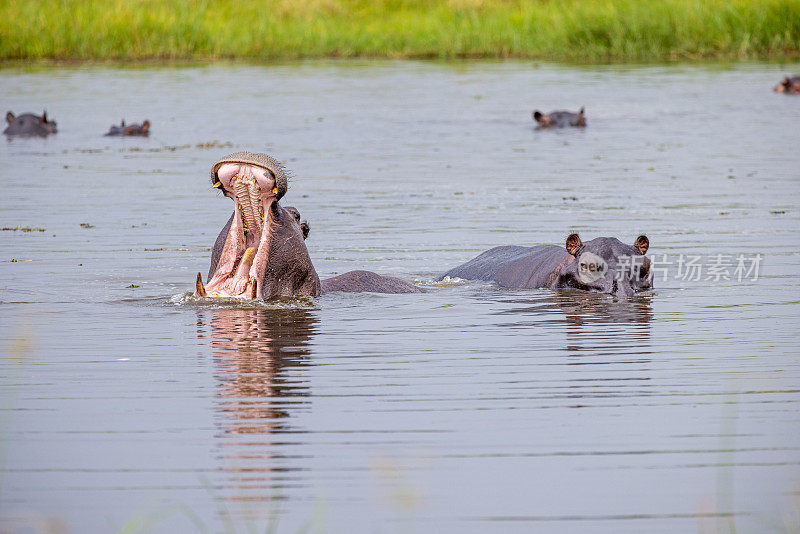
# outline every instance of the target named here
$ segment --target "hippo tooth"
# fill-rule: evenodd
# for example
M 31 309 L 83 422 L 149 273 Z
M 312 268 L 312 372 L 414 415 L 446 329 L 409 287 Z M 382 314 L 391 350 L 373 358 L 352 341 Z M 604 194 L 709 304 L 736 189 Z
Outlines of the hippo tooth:
M 202 281 L 202 277 L 201 273 L 198 272 L 196 283 L 196 288 L 197 296 L 202 297 L 207 297 L 207 294 L 204 286 Z
M 248 231 L 248 225 L 246 217 L 244 213 L 244 209 L 241 203 L 237 203 L 238 210 L 241 215 L 241 219 L 243 231 L 245 233 L 249 232 Z
M 248 269 L 252 264 L 255 256 L 257 252 L 257 247 L 248 247 L 245 252 L 241 260 L 241 265 Z
M 252 265 L 255 256 L 257 252 L 257 247 L 248 247 L 245 251 L 242 257 L 236 270 L 235 276 L 240 279 L 246 276 Z

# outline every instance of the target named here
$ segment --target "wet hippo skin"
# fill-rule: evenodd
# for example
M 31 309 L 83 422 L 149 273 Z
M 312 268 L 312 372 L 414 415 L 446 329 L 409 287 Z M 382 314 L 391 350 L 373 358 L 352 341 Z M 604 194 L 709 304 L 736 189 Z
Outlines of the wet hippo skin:
M 18 116 L 9 111 L 6 116 L 7 126 L 2 133 L 9 136 L 39 136 L 43 137 L 57 132 L 56 122 L 48 119 L 45 111 L 41 116 L 30 113 L 24 113 Z
M 645 255 L 649 247 L 649 241 L 646 236 L 639 236 L 633 245 L 628 245 L 613 237 L 599 237 L 583 244 L 578 234 L 571 234 L 566 241 L 566 246 L 544 245 L 531 247 L 517 246 L 502 246 L 491 249 L 442 275 L 439 280 L 447 277 L 494 282 L 500 286 L 513 289 L 558 288 L 571 288 L 623 296 L 629 296 L 640 290 L 651 288 L 650 261 Z
M 141 124 L 135 123 L 126 125 L 124 118 L 119 126 L 113 124 L 105 135 L 108 136 L 149 136 L 150 120 L 144 120 Z
M 403 293 L 421 293 L 425 291 L 410 283 L 398 278 L 378 275 L 369 271 L 355 270 L 322 281 L 322 293 L 337 292 L 368 292 L 398 294 Z
M 576 113 L 565 111 L 555 111 L 545 114 L 537 110 L 531 114 L 540 129 L 545 128 L 582 127 L 586 126 L 585 110 L 583 107 Z

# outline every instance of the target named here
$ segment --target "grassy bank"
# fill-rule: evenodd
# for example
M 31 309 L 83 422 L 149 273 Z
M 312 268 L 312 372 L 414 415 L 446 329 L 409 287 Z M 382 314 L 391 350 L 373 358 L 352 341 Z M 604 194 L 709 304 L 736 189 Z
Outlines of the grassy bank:
M 0 60 L 124 60 L 241 58 L 263 60 L 316 57 L 381 57 L 404 58 L 519 57 L 573 61 L 658 61 L 697 58 L 745 58 L 798 57 L 800 53 L 800 0 L 305 0 L 5 0 L 0 2 Z

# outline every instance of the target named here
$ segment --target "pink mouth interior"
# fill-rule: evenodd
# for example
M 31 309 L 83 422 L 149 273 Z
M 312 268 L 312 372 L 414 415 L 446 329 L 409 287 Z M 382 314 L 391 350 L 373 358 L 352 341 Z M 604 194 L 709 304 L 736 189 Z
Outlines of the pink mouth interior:
M 269 170 L 250 164 L 227 163 L 221 166 L 217 172 L 220 187 L 225 195 L 234 200 L 235 206 L 235 213 L 224 248 L 215 272 L 205 287 L 205 291 L 209 297 L 235 298 L 252 298 L 261 296 L 261 286 L 269 252 L 270 219 L 269 213 L 272 202 L 276 201 L 275 179 Z

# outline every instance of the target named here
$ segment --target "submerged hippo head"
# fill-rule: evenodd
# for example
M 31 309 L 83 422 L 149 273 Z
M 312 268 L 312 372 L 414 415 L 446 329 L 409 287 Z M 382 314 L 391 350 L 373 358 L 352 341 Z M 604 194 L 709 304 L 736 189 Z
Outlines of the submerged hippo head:
M 628 245 L 613 237 L 600 237 L 584 243 L 577 234 L 571 234 L 566 241 L 566 251 L 575 258 L 561 270 L 557 286 L 606 293 L 621 296 L 631 296 L 637 291 L 650 288 L 652 279 L 651 274 L 651 261 L 645 255 L 649 247 L 649 239 L 643 235 L 639 236 L 633 245 Z
M 790 78 L 789 76 L 785 76 L 783 80 L 779 84 L 775 86 L 774 91 L 778 93 L 795 94 L 800 94 L 800 76 L 795 76 Z
M 2 133 L 10 136 L 40 136 L 44 137 L 57 131 L 55 121 L 48 120 L 45 110 L 41 116 L 30 113 L 26 113 L 16 116 L 10 110 L 6 116 L 8 125 Z
M 301 223 L 299 212 L 293 208 L 282 208 L 278 201 L 287 191 L 287 178 L 282 166 L 266 154 L 239 152 L 216 161 L 211 172 L 212 183 L 234 202 L 235 212 L 220 234 L 212 252 L 212 262 L 208 284 L 204 286 L 199 273 L 197 281 L 197 295 L 230 298 L 269 298 L 299 296 L 317 296 L 320 291 L 320 281 L 310 259 L 304 240 L 308 233 L 308 224 Z
M 539 128 L 547 128 L 554 127 L 558 128 L 571 126 L 580 127 L 586 126 L 585 110 L 583 106 L 576 114 L 568 111 L 554 111 L 548 114 L 545 114 L 537 110 L 532 113 L 533 118 L 537 123 Z
M 105 135 L 108 136 L 148 136 L 149 134 L 150 120 L 145 120 L 140 124 L 137 123 L 126 125 L 124 118 L 119 126 L 113 124 Z

